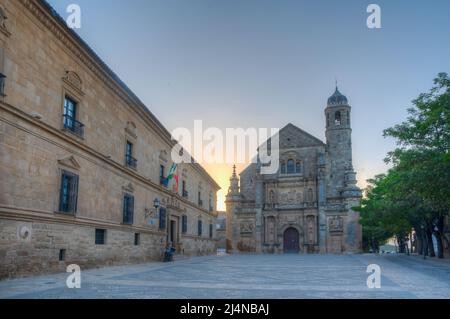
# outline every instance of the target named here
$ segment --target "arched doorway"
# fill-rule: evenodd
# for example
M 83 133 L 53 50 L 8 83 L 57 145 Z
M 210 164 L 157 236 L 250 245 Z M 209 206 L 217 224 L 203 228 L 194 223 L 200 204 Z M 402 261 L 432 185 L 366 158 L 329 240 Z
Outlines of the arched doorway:
M 298 253 L 299 251 L 299 233 L 296 228 L 290 227 L 285 230 L 283 237 L 284 238 L 283 243 L 283 248 L 285 253 Z

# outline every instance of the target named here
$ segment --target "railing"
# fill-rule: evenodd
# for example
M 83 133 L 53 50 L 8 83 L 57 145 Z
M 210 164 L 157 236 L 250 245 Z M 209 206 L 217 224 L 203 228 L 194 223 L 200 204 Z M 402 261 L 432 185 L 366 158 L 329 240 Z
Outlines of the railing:
M 130 155 L 128 153 L 126 156 L 126 166 L 130 167 L 134 169 L 138 168 L 137 167 L 137 160 Z
M 166 180 L 167 179 L 163 176 L 160 176 L 160 185 L 167 187 Z
M 203 206 L 203 202 L 200 198 L 198 201 L 198 205 L 201 206 Z
M 188 191 L 187 190 L 183 190 L 182 193 L 182 197 L 187 198 L 188 198 Z
M 68 115 L 63 115 L 63 127 L 68 130 L 74 134 L 79 136 L 82 137 L 84 136 L 84 124 L 76 120 L 72 117 Z
M 209 212 L 213 212 L 214 210 L 214 209 L 211 205 L 209 208 Z

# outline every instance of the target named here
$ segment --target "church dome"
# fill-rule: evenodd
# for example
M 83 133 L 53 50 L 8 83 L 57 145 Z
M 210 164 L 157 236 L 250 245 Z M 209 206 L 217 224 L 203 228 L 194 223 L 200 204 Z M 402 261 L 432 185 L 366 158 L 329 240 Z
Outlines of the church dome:
M 338 88 L 336 86 L 336 89 L 333 95 L 328 98 L 328 105 L 348 105 L 348 101 L 346 97 L 347 96 L 345 96 L 339 92 Z

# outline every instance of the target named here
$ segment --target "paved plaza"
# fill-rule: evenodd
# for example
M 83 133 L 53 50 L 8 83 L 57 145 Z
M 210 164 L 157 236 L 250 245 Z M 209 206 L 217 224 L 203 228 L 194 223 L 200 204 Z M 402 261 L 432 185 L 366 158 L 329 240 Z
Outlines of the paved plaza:
M 109 267 L 82 271 L 81 289 L 70 289 L 66 287 L 66 273 L 0 281 L 0 298 L 450 298 L 450 264 L 448 260 L 422 259 L 417 256 L 389 255 L 306 255 L 287 254 L 283 255 L 233 255 L 197 257 L 180 260 L 170 263 L 152 263 L 136 265 Z M 368 264 L 378 264 L 381 268 L 381 288 L 368 289 L 366 282 L 368 275 L 366 269 Z

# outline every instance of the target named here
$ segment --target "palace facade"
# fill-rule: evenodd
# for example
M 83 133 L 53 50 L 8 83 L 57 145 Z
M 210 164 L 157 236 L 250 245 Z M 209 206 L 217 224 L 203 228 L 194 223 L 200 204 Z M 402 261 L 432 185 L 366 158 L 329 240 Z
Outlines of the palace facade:
M 165 246 L 171 242 L 180 254 L 199 255 L 215 252 L 216 194 L 219 187 L 200 165 L 195 163 L 178 165 L 178 190 L 173 178 L 167 185 L 167 174 L 172 164 L 170 153 L 174 143 L 169 132 L 117 76 L 105 64 L 44 0 L 0 0 L 0 243 L 0 278 L 53 271 L 65 271 L 67 264 L 77 264 L 82 268 L 103 265 L 159 260 Z

